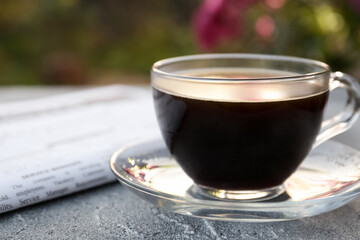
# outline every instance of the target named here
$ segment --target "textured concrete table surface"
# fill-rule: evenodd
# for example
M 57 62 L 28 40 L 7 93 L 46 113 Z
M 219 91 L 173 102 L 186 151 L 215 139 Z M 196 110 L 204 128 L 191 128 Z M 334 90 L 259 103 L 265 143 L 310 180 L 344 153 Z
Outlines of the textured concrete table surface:
M 137 197 L 117 182 L 86 191 L 81 192 L 0 215 L 0 239 L 360 239 L 360 198 L 336 210 L 316 216 L 287 222 L 263 223 L 242 223 L 215 221 L 193 218 L 173 213 L 154 206 Z M 352 130 L 335 138 L 338 140 L 360 150 L 360 125 L 359 120 Z M 11 99 L 6 97 L 5 101 L 16 100 L 16 94 L 20 92 L 22 96 L 26 92 L 28 98 L 32 98 L 31 93 L 35 89 L 21 90 L 12 89 Z M 40 91 L 46 96 L 63 92 L 52 88 Z

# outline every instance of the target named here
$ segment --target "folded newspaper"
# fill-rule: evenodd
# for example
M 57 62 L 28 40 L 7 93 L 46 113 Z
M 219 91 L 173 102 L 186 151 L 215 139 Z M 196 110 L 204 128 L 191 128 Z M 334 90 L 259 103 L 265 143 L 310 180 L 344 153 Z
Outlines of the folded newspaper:
M 124 144 L 142 139 L 150 139 L 159 136 L 151 96 L 151 91 L 147 88 L 117 85 L 97 88 L 40 99 L 0 104 L 0 213 L 26 206 L 110 182 L 116 180 L 109 168 L 109 161 L 111 154 Z

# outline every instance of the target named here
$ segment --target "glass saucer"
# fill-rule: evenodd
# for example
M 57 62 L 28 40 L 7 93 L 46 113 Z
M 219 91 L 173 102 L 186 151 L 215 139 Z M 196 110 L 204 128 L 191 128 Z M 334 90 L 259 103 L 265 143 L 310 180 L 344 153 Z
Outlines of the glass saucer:
M 110 164 L 112 170 L 121 182 L 140 197 L 156 205 L 178 213 L 192 216 L 218 220 L 256 222 L 277 221 L 291 220 L 315 215 L 330 211 L 346 204 L 360 195 L 360 152 L 347 146 L 334 141 L 328 141 L 315 148 L 294 174 L 284 183 L 285 192 L 278 197 L 268 200 L 253 202 L 245 202 L 240 200 L 226 201 L 207 197 L 198 192 L 191 179 L 187 176 L 168 152 L 162 139 L 124 147 L 113 154 Z

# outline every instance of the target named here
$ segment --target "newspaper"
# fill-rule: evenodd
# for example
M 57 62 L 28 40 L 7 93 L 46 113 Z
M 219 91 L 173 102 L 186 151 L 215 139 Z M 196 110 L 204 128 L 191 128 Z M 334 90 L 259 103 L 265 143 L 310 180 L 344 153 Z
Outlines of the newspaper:
M 150 89 L 146 88 L 116 85 L 87 90 L 41 99 L 0 104 L 0 213 L 26 206 L 110 182 L 116 180 L 109 167 L 109 161 L 111 154 L 124 144 L 138 140 L 150 139 L 160 136 L 157 125 L 152 102 Z

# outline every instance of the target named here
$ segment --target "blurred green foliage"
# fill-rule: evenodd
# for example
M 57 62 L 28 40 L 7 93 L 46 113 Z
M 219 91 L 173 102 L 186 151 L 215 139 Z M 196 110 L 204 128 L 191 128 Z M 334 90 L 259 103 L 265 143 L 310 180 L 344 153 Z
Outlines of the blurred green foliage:
M 51 1 L 41 0 L 0 0 L 0 84 L 80 84 L 101 82 L 102 76 L 108 74 L 123 75 L 140 74 L 147 76 L 152 63 L 163 58 L 180 55 L 193 54 L 200 51 L 195 41 L 192 25 L 193 13 L 202 1 L 186 0 L 159 0 L 155 1 L 145 0 L 136 1 L 118 0 L 55 0 Z M 260 0 L 244 13 L 239 13 L 245 17 L 243 34 L 236 40 L 225 42 L 212 51 L 220 52 L 245 52 L 270 53 L 314 58 L 329 63 L 334 69 L 348 71 L 360 78 L 360 13 L 348 1 L 334 0 L 292 1 L 288 0 L 281 9 L 271 10 Z M 276 27 L 272 38 L 264 40 L 258 37 L 254 25 L 261 15 L 269 15 L 274 19 Z
M 355 69 L 360 67 L 360 3 L 358 4 L 359 8 L 356 8 L 354 2 L 359 0 L 314 0 L 310 1 L 302 0 L 296 1 L 286 0 L 281 8 L 277 9 L 272 9 L 265 2 L 279 2 L 279 0 L 268 1 L 258 1 L 243 13 L 244 22 L 244 28 L 243 35 L 236 41 L 231 41 L 218 48 L 218 51 L 235 52 L 233 51 L 246 52 L 265 53 L 297 56 L 315 59 L 326 62 L 335 70 L 350 71 L 360 79 L 360 69 Z M 257 20 L 262 16 L 269 16 L 274 22 L 275 28 L 273 34 L 267 39 L 261 38 L 257 32 L 255 27 Z
M 56 0 L 52 1 L 40 0 L 1 0 L 0 5 L 0 84 L 78 84 L 91 82 L 104 72 L 148 74 L 150 68 L 153 62 L 160 59 L 176 55 L 190 54 L 195 51 L 190 27 L 192 11 L 198 4 L 194 1 L 147 1 L 105 0 L 101 1 L 87 0 Z

